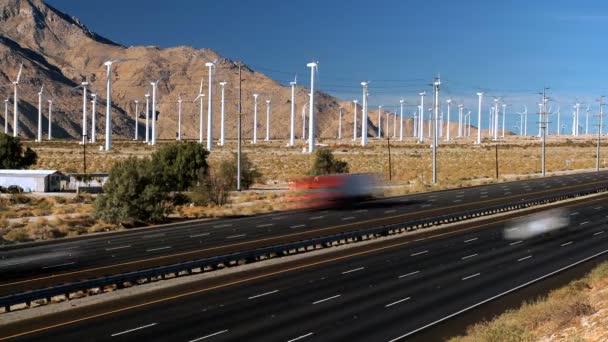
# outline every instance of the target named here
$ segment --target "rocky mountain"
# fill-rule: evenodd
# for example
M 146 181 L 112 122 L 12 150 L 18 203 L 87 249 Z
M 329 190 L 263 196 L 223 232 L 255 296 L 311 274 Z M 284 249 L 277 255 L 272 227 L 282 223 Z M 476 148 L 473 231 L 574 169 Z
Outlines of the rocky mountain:
M 22 62 L 23 72 L 19 88 L 20 133 L 29 139 L 37 135 L 38 93 L 43 84 L 43 132 L 47 131 L 47 100 L 53 100 L 53 137 L 80 137 L 82 124 L 82 91 L 76 87 L 85 79 L 89 78 L 89 90 L 98 95 L 96 127 L 100 139 L 105 129 L 106 69 L 102 62 L 111 59 L 125 59 L 122 63 L 115 64 L 112 69 L 112 111 L 113 131 L 119 138 L 133 138 L 136 119 L 140 138 L 144 136 L 145 93 L 151 93 L 150 81 L 158 81 L 157 131 L 160 139 L 173 139 L 177 135 L 178 99 L 182 97 L 182 131 L 185 139 L 197 139 L 199 134 L 199 102 L 192 100 L 197 97 L 202 79 L 204 94 L 208 92 L 208 69 L 204 64 L 213 60 L 216 64 L 213 87 L 214 139 L 220 135 L 220 81 L 226 81 L 225 93 L 226 137 L 233 140 L 236 136 L 238 101 L 238 63 L 222 56 L 209 49 L 196 49 L 185 46 L 166 48 L 136 46 L 126 47 L 94 33 L 76 18 L 63 13 L 40 0 L 0 0 L 0 99 L 9 99 L 9 128 L 12 132 L 12 83 Z M 271 139 L 288 139 L 289 127 L 291 89 L 289 85 L 284 85 L 244 65 L 242 72 L 243 118 L 243 138 L 251 140 L 253 129 L 254 93 L 258 93 L 258 139 L 264 139 L 266 132 L 266 100 L 271 100 Z M 318 136 L 330 138 L 337 135 L 339 107 L 343 107 L 343 137 L 352 137 L 353 117 L 353 105 L 319 91 L 316 95 L 316 129 Z M 309 89 L 298 86 L 296 93 L 296 132 L 299 137 L 302 131 L 301 113 L 308 99 Z M 372 110 L 368 126 L 370 135 L 375 135 L 374 114 Z M 90 101 L 87 101 L 88 123 L 90 128 Z M 204 103 L 205 126 L 206 131 L 207 99 Z M 135 100 L 139 100 L 139 114 L 135 113 Z M 4 111 L 2 107 L 0 127 L 4 126 Z M 411 119 L 406 126 L 407 134 L 411 134 Z

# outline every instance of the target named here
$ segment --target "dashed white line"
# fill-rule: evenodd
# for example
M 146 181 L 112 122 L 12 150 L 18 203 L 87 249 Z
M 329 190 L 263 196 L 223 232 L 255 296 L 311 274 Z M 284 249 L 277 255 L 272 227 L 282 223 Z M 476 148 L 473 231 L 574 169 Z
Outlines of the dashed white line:
M 369 210 L 365 209 L 361 209 L 354 212 L 358 213 L 366 212 Z
M 574 216 L 579 214 L 579 212 L 573 212 L 575 213 L 571 213 L 570 216 Z
M 346 274 L 356 272 L 362 270 L 366 269 L 364 268 L 366 267 L 360 267 L 358 268 L 342 272 L 342 274 Z
M 112 334 L 111 333 L 111 337 L 113 337 L 125 334 L 139 330 L 140 330 L 157 325 L 157 323 L 153 323 L 146 325 L 120 332 Z
M 478 273 L 462 278 L 463 281 L 466 280 L 476 277 L 480 275 L 480 273 Z
M 595 210 L 599 210 L 603 208 L 602 206 L 599 206 L 594 208 Z
M 516 245 L 523 242 L 522 240 L 518 240 L 520 241 L 513 242 L 509 244 L 511 246 Z
M 433 205 L 429 204 L 424 204 L 420 206 L 423 208 L 431 207 Z
M 57 268 L 55 267 L 67 266 L 75 264 L 75 262 L 67 262 L 69 263 L 57 264 L 59 265 L 46 266 L 41 269 Z
M 188 237 L 192 238 L 204 236 L 207 236 L 211 234 L 209 233 L 202 233 L 198 234 L 191 235 Z
M 506 229 L 506 231 L 511 231 L 518 230 L 521 228 L 519 227 L 514 227 Z
M 279 290 L 274 290 L 272 291 L 271 291 L 264 293 L 256 295 L 249 297 L 248 298 L 249 300 L 261 297 L 272 294 L 279 292 Z
M 336 295 L 331 297 L 330 297 L 320 300 L 316 301 L 312 303 L 313 305 L 321 303 L 327 301 L 335 299 L 341 297 L 341 295 Z
M 428 253 L 428 250 L 426 250 L 424 251 L 418 252 L 410 255 L 413 256 L 411 257 L 416 256 Z
M 472 238 L 464 241 L 464 243 L 467 243 L 478 240 L 478 238 L 476 237 L 474 238 Z
M 292 226 L 289 228 L 293 229 L 300 228 L 307 226 L 305 224 L 301 224 L 299 225 Z
M 246 234 L 238 234 L 240 235 L 235 235 L 226 237 L 226 239 L 230 239 L 242 237 L 246 236 Z
M 463 200 L 458 199 L 456 200 L 454 200 L 453 203 L 463 202 L 461 201 Z
M 213 228 L 219 228 L 230 227 L 233 225 L 231 224 L 222 224 L 220 225 L 214 225 Z
M 408 297 L 401 299 L 394 302 L 390 303 L 386 305 L 385 304 L 385 308 L 391 307 L 391 306 L 401 303 L 410 299 L 412 297 Z
M 309 220 L 316 220 L 324 218 L 324 216 L 317 216 L 313 217 L 310 217 Z
M 263 227 L 267 227 L 275 225 L 271 223 L 270 224 L 266 224 L 258 225 L 257 227 L 261 228 Z
M 477 254 L 471 254 L 473 255 L 469 255 L 461 258 L 461 260 L 463 260 L 477 256 L 479 255 Z
M 415 272 L 406 273 L 408 274 L 401 275 L 398 277 L 399 279 L 413 275 L 420 273 L 420 271 L 413 271 Z
M 580 226 L 585 225 L 591 222 L 587 221 L 586 221 L 581 223 L 580 222 Z
M 519 262 L 526 260 L 533 257 L 531 256 L 533 255 L 529 255 L 529 256 L 524 257 L 517 260 Z
M 604 233 L 604 231 L 600 231 L 595 233 L 592 235 L 596 236 Z
M 108 248 L 104 249 L 107 251 L 122 249 L 129 248 L 132 246 L 130 245 L 123 245 L 125 246 L 120 246 Z
M 195 342 L 203 340 L 217 335 L 222 334 L 228 331 L 229 330 L 223 330 L 215 333 L 211 334 L 198 338 L 188 341 L 191 342 Z
M 393 213 L 397 211 L 393 209 L 391 210 L 387 210 L 384 212 L 388 214 L 389 213 Z
M 288 342 L 294 342 L 305 338 L 310 336 L 314 334 L 315 333 L 311 332 L 310 333 L 303 335 L 302 335 L 298 337 L 287 341 Z
M 162 247 L 155 248 L 149 249 L 147 249 L 146 252 L 149 252 L 161 250 L 169 249 L 172 247 L 170 246 L 166 246 Z
M 155 234 L 143 236 L 144 239 L 158 237 L 165 236 L 165 234 L 163 233 L 159 233 L 161 234 Z
M 567 242 L 560 245 L 562 247 L 567 246 L 573 243 L 572 241 L 568 242 Z
M 346 221 L 344 220 L 351 220 L 356 218 L 352 216 L 348 217 L 345 217 L 340 220 Z
M 278 216 L 270 218 L 273 220 L 278 220 L 286 218 L 283 216 Z

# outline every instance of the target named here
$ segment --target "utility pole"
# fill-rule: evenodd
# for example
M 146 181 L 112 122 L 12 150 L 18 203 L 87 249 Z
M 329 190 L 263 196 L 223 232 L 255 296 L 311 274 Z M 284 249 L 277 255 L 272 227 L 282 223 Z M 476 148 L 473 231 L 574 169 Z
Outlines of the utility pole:
M 241 130 L 242 116 L 242 102 L 241 94 L 242 96 L 241 82 L 242 84 L 241 71 L 242 65 L 243 64 L 239 63 L 239 92 L 238 115 L 238 124 L 237 149 L 237 191 L 241 192 L 241 154 L 242 134 Z
M 367 122 L 368 118 L 367 107 L 367 96 L 368 82 L 361 82 L 362 88 L 363 86 L 362 113 L 363 111 L 361 125 L 362 126 L 361 131 L 361 146 L 365 147 L 367 143 Z
M 418 131 L 419 137 L 419 141 L 420 143 L 424 142 L 424 97 L 426 94 L 426 92 L 419 93 L 421 100 L 420 111 L 418 119 L 419 128 Z
M 598 133 L 596 151 L 596 171 L 599 172 L 600 168 L 600 148 L 601 138 L 603 119 L 603 100 L 605 96 L 600 96 L 599 100 L 598 98 L 600 111 L 599 114 L 599 122 Z
M 450 99 L 449 99 L 445 102 L 447 102 L 447 124 L 446 128 L 447 132 L 446 133 L 446 137 L 445 141 L 448 141 L 449 143 L 450 137 L 450 109 L 452 100 Z M 459 131 L 460 129 L 460 124 L 459 126 Z M 462 115 L 460 112 L 460 116 Z
M 357 138 L 357 106 L 358 100 L 353 100 L 354 105 L 353 124 L 353 141 L 356 142 Z
M 438 131 L 438 120 L 439 98 L 439 88 L 441 83 L 439 77 L 436 77 L 433 84 L 434 88 L 434 116 L 433 149 L 433 184 L 437 184 L 437 165 Z
M 542 146 L 541 151 L 541 168 L 543 178 L 546 175 L 545 158 L 546 131 L 548 121 L 547 119 L 546 106 L 548 99 L 546 95 L 546 91 L 551 88 L 545 87 L 544 86 L 542 94 L 541 109 L 539 126 L 541 129 Z

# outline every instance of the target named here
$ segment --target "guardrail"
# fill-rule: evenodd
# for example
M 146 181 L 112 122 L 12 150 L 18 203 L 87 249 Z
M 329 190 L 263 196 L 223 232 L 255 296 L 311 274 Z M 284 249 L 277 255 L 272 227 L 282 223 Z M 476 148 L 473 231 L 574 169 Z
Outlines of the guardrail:
M 608 185 L 602 187 L 557 194 L 534 199 L 522 200 L 509 204 L 505 204 L 475 209 L 405 222 L 327 236 L 240 252 L 170 265 L 93 279 L 87 279 L 76 282 L 0 297 L 0 308 L 4 308 L 4 312 L 10 312 L 12 306 L 25 304 L 29 308 L 32 302 L 39 301 L 50 303 L 54 297 L 63 296 L 68 301 L 71 295 L 82 296 L 103 292 L 108 288 L 119 288 L 157 280 L 213 270 L 267 259 L 279 256 L 289 255 L 327 247 L 401 233 L 459 221 L 546 204 L 587 195 L 608 191 Z

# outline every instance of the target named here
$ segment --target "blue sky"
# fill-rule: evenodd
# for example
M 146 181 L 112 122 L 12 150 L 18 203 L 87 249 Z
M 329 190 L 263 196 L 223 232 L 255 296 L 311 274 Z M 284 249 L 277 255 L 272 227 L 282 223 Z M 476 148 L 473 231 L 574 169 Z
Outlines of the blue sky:
M 608 2 L 604 1 L 527 0 L 497 1 L 467 0 L 455 1 L 363 0 L 343 1 L 316 0 L 300 1 L 274 0 L 244 1 L 215 1 L 109 0 L 101 1 L 47 0 L 49 4 L 79 18 L 92 30 L 123 45 L 155 45 L 163 47 L 189 45 L 198 48 L 211 48 L 227 58 L 240 60 L 282 82 L 288 82 L 296 72 L 301 83 L 309 82 L 307 61 L 319 60 L 319 88 L 345 100 L 360 97 L 360 80 L 370 80 L 370 104 L 396 105 L 401 97 L 412 103 L 417 102 L 417 92 L 432 90 L 428 85 L 435 74 L 440 73 L 442 78 L 442 100 L 451 97 L 476 111 L 477 103 L 475 92 L 484 91 L 488 98 L 499 96 L 504 98 L 510 112 L 520 111 L 525 103 L 531 111 L 539 99 L 538 93 L 545 85 L 551 87 L 548 94 L 562 107 L 562 114 L 570 114 L 572 104 L 577 101 L 590 105 L 593 111 L 597 111 L 596 97 L 608 94 L 608 46 L 604 43 L 608 28 Z M 537 120 L 530 114 L 529 126 Z M 517 121 L 514 113 L 509 128 Z

